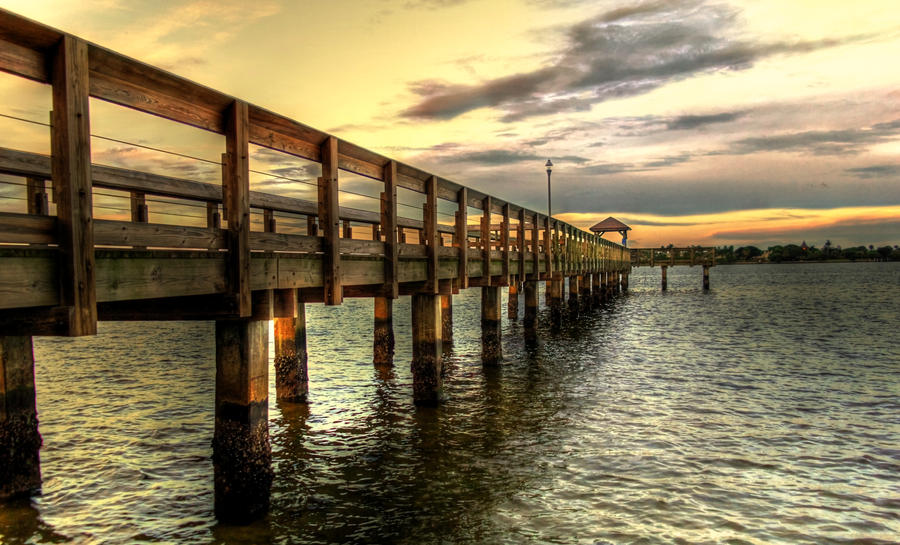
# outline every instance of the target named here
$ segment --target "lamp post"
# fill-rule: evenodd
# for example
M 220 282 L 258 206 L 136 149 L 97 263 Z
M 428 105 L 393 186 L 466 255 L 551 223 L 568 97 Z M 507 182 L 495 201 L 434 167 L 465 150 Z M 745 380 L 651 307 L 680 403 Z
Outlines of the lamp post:
M 552 217 L 551 208 L 551 174 L 553 163 L 549 158 L 545 165 L 547 173 L 548 187 L 548 218 Z

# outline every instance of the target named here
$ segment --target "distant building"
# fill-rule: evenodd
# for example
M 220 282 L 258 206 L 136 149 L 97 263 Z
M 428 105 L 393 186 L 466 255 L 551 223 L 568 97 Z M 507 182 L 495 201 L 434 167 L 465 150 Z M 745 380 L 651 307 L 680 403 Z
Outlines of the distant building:
M 620 221 L 612 217 L 609 217 L 604 220 L 596 224 L 590 228 L 591 231 L 602 235 L 607 232 L 617 232 L 622 235 L 622 245 L 627 247 L 627 232 L 632 229 Z
M 809 250 L 809 248 L 807 244 L 804 239 L 800 247 L 800 249 L 804 251 L 804 252 Z

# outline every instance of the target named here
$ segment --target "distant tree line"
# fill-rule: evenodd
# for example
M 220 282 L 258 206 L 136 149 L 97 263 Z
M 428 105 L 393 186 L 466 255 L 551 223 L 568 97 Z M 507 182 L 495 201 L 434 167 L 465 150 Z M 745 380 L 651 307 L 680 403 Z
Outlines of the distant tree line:
M 842 261 L 900 261 L 900 245 L 875 247 L 874 245 L 843 248 L 839 245 L 833 245 L 829 239 L 821 249 L 811 246 L 791 244 L 770 246 L 765 251 L 755 246 L 742 246 L 737 248 L 733 246 L 726 246 L 716 247 L 716 263 L 723 264 L 742 262 L 769 262 L 773 263 L 790 262 L 809 262 L 837 260 Z

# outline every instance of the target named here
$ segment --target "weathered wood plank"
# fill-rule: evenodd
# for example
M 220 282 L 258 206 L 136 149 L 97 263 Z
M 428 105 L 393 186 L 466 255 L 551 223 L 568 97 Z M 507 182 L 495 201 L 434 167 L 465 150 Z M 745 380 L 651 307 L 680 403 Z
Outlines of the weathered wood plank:
M 428 275 L 426 283 L 426 292 L 432 294 L 438 294 L 438 242 L 437 219 L 437 178 L 432 175 L 426 183 L 426 202 L 424 205 L 424 214 L 423 219 L 425 226 L 425 240 L 427 259 L 427 269 Z
M 180 248 L 215 249 L 223 249 L 227 247 L 226 237 L 224 231 L 218 229 L 195 227 L 185 227 L 161 224 L 138 223 L 110 220 L 95 220 L 94 225 L 94 237 L 96 245 Z
M 321 150 L 322 177 L 320 178 L 319 223 L 324 242 L 323 275 L 325 282 L 325 293 L 324 297 L 326 305 L 337 305 L 342 303 L 340 241 L 340 227 L 338 189 L 338 160 L 337 139 L 329 136 L 322 145 Z
M 487 195 L 483 201 L 483 214 L 481 220 L 480 242 L 482 254 L 482 272 L 481 276 L 490 284 L 491 229 L 492 197 Z
M 383 176 L 385 188 L 381 195 L 381 229 L 384 236 L 385 254 L 384 268 L 385 296 L 392 299 L 399 297 L 398 272 L 398 255 L 397 194 L 397 183 L 398 175 L 396 162 L 391 161 L 384 167 Z
M 58 229 L 56 217 L 0 212 L 0 240 L 7 243 L 53 244 L 57 242 Z
M 96 334 L 96 299 L 93 244 L 89 95 L 88 45 L 84 42 L 68 35 L 63 37 L 56 49 L 52 65 L 53 128 L 51 132 L 52 174 L 57 202 L 61 274 L 60 281 L 60 298 L 62 305 L 73 308 L 69 332 L 71 336 Z
M 225 213 L 227 222 L 228 260 L 228 293 L 236 298 L 239 316 L 246 317 L 251 315 L 250 230 L 249 158 L 249 128 L 248 107 L 246 103 L 235 100 L 225 115 L 226 121 L 226 152 L 223 158 L 224 167 L 222 192 L 224 196 Z
M 458 209 L 456 213 L 456 230 L 455 235 L 459 256 L 459 271 L 458 275 L 459 285 L 459 289 L 468 289 L 468 201 L 467 188 L 463 187 L 459 189 L 457 200 L 458 204 Z

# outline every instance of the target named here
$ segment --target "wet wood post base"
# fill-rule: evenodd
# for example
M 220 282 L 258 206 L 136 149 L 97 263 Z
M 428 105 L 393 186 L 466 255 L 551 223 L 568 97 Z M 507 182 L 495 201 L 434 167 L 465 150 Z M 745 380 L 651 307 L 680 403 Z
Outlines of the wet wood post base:
M 668 266 L 664 265 L 661 265 L 661 290 L 666 292 L 667 288 L 667 272 Z
M 592 301 L 591 288 L 593 275 L 590 273 L 582 275 L 579 283 L 580 285 L 580 297 L 583 308 L 590 308 Z
M 524 282 L 524 294 L 525 304 L 523 326 L 528 330 L 535 330 L 537 323 L 537 315 L 539 302 L 538 293 L 538 286 L 536 281 L 530 280 Z
M 297 300 L 296 290 L 276 290 L 276 307 L 274 321 L 274 341 L 275 353 L 274 364 L 276 376 L 276 396 L 278 401 L 306 402 L 308 393 L 308 359 L 306 330 L 305 303 Z
M 612 300 L 614 293 L 614 273 L 610 272 L 605 273 L 606 279 L 606 292 L 607 300 Z
M 453 340 L 453 316 L 452 295 L 441 295 L 441 306 L 442 344 L 445 349 L 449 348 L 452 344 Z
M 562 311 L 564 279 L 560 276 L 552 279 L 550 283 L 550 288 L 549 292 L 550 296 L 550 309 L 552 325 L 557 326 L 561 325 Z
M 595 272 L 592 276 L 592 303 L 595 307 L 600 305 L 602 302 L 602 288 L 601 279 L 603 273 L 599 272 Z
M 703 265 L 703 289 L 705 290 L 709 290 L 710 288 L 709 275 L 709 266 L 707 265 Z
M 508 288 L 508 303 L 507 307 L 508 315 L 508 319 L 514 321 L 518 320 L 518 315 L 519 299 L 518 295 L 519 291 L 519 285 L 518 281 L 511 281 Z
M 259 319 L 216 320 L 216 361 L 215 428 L 213 442 L 215 505 L 216 517 L 221 521 L 240 523 L 251 521 L 268 511 L 273 472 L 271 466 L 271 451 L 268 432 L 268 321 Z
M 417 293 L 411 296 L 413 348 L 413 356 L 411 366 L 413 378 L 413 392 L 414 404 L 422 406 L 434 406 L 440 402 L 442 393 L 441 362 L 442 345 L 441 332 L 441 295 Z
M 36 412 L 32 336 L 0 336 L 0 500 L 27 494 L 39 488 L 41 484 L 39 455 L 42 439 L 39 433 Z
M 577 312 L 579 304 L 579 284 L 580 276 L 569 276 L 569 297 L 568 302 L 569 306 L 569 310 L 573 312 Z
M 622 275 L 622 291 L 623 293 L 627 293 L 629 284 L 628 285 L 629 273 L 627 272 L 623 272 Z
M 482 359 L 484 365 L 498 365 L 502 358 L 501 331 L 501 311 L 500 288 L 496 286 L 486 286 L 481 288 L 482 292 L 482 313 L 481 317 L 482 339 Z
M 395 343 L 392 319 L 392 314 L 393 300 L 386 297 L 374 297 L 374 331 L 373 362 L 375 366 L 381 367 L 393 365 L 394 347 Z

